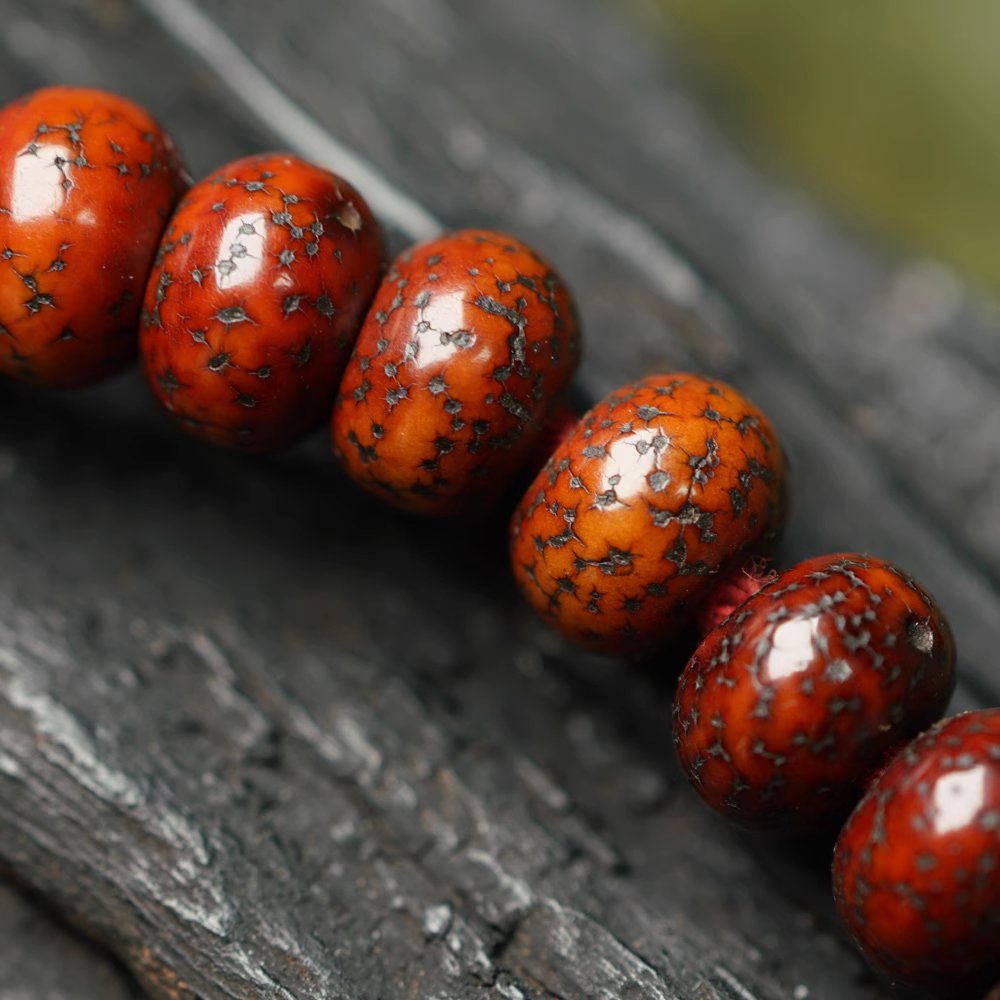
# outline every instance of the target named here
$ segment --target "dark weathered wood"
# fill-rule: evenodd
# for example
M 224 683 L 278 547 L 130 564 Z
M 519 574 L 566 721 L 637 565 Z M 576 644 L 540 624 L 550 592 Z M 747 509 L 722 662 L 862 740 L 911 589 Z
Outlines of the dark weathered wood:
M 0 885 L 0 996 L 5 1000 L 134 1000 L 140 995 L 123 971 L 109 958 L 54 920 L 52 915 L 26 896 L 5 885 Z
M 408 520 L 374 508 L 328 468 L 320 441 L 281 461 L 255 463 L 207 453 L 170 435 L 133 375 L 106 388 L 62 399 L 6 389 L 0 404 L 0 566 L 0 858 L 129 961 L 148 989 L 225 996 L 337 996 L 656 997 L 882 996 L 834 925 L 822 844 L 794 848 L 730 832 L 705 815 L 678 782 L 665 731 L 669 687 L 656 670 L 634 671 L 573 652 L 534 622 L 513 593 L 503 566 L 502 523 L 458 528 Z M 740 384 L 774 415 L 792 451 L 798 501 L 787 556 L 854 546 L 899 559 L 942 597 L 966 654 L 962 704 L 997 695 L 990 661 L 998 636 L 995 557 L 971 540 L 1000 530 L 995 510 L 968 524 L 996 449 L 973 437 L 943 387 L 974 358 L 979 379 L 1000 368 L 984 334 L 989 317 L 934 269 L 891 268 L 857 249 L 786 192 L 760 179 L 735 156 L 635 32 L 582 0 L 509 4 L 382 0 L 206 3 L 202 5 L 311 113 L 451 224 L 496 223 L 536 240 L 578 288 L 590 345 L 581 385 L 590 396 L 656 366 L 706 367 Z M 150 105 L 176 132 L 196 173 L 275 140 L 219 81 L 131 4 L 53 5 L 7 0 L 5 93 L 61 77 L 123 90 Z M 906 305 L 922 294 L 962 322 L 935 327 Z M 966 484 L 941 517 L 946 477 Z
M 150 990 L 236 997 L 494 996 L 615 995 L 633 977 L 646 984 L 647 996 L 677 996 L 702 978 L 718 982 L 704 996 L 782 995 L 745 952 L 724 956 L 668 905 L 652 911 L 640 901 L 618 853 L 524 749 L 525 736 L 510 744 L 484 729 L 499 703 L 551 728 L 554 708 L 570 694 L 535 649 L 536 631 L 509 590 L 496 544 L 473 545 L 485 528 L 424 527 L 385 517 L 308 462 L 261 465 L 212 456 L 141 427 L 123 427 L 96 453 L 90 445 L 104 422 L 56 403 L 37 406 L 7 456 L 17 467 L 7 484 L 8 506 L 4 562 L 9 574 L 0 591 L 0 837 L 7 862 L 94 933 L 115 944 Z M 28 407 L 31 397 L 14 392 L 1 407 L 6 426 Z M 588 729 L 587 699 L 573 696 L 575 725 Z M 648 808 L 650 792 L 640 785 L 635 808 Z M 118 483 L 115 504 L 108 504 L 107 483 Z M 461 705 L 467 685 L 480 704 Z

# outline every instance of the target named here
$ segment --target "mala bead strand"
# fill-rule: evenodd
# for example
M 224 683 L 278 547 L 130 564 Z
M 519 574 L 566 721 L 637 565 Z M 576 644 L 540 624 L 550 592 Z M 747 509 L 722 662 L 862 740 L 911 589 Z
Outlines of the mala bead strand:
M 695 619 L 705 636 L 680 678 L 673 705 L 673 737 L 682 768 L 705 803 L 742 826 L 800 832 L 826 826 L 856 805 L 837 841 L 833 864 L 834 897 L 841 918 L 872 965 L 892 981 L 945 995 L 983 996 L 1000 975 L 1000 708 L 966 713 L 916 735 L 942 715 L 955 686 L 954 643 L 947 623 L 931 596 L 893 564 L 854 552 L 812 558 L 777 576 L 757 560 L 772 548 L 788 515 L 786 459 L 768 418 L 736 389 L 713 378 L 685 373 L 650 376 L 616 390 L 579 418 L 564 401 L 581 352 L 579 324 L 569 292 L 551 265 L 521 240 L 489 230 L 458 230 L 405 251 L 385 275 L 382 237 L 365 199 L 345 179 L 287 153 L 256 155 L 226 165 L 183 195 L 189 182 L 170 138 L 143 109 L 115 94 L 54 86 L 0 108 L 0 373 L 46 388 L 86 385 L 123 369 L 139 348 L 152 393 L 185 431 L 206 441 L 248 453 L 286 448 L 329 417 L 334 454 L 355 483 L 398 508 L 433 515 L 479 513 L 496 503 L 528 465 L 542 466 L 510 520 L 510 554 L 516 582 L 536 612 L 571 639 L 605 653 L 631 657 L 652 653 Z M 998 985 L 983 1000 L 1000 1000 Z

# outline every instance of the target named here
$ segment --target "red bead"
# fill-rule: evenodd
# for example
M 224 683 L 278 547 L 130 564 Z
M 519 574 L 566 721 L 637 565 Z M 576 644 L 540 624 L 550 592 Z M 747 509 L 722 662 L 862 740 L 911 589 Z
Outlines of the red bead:
M 717 581 L 710 595 L 698 609 L 695 620 L 698 635 L 703 638 L 717 627 L 750 597 L 766 585 L 777 579 L 778 573 L 770 567 L 770 560 L 761 558 L 752 561 L 731 571 Z
M 0 110 L 0 372 L 38 386 L 69 387 L 93 383 L 122 369 L 134 358 L 143 288 L 163 227 L 186 182 L 172 141 L 145 110 L 123 98 L 89 88 L 55 87 L 34 92 Z
M 538 470 L 546 464 L 553 453 L 575 430 L 581 418 L 580 412 L 566 401 L 557 401 L 545 421 L 526 461 L 526 468 L 533 477 Z
M 752 554 L 771 545 L 783 522 L 785 510 L 785 468 L 781 449 L 767 417 L 737 391 L 723 382 L 688 374 L 655 375 L 617 390 L 589 411 L 555 451 L 516 509 L 511 526 L 511 557 L 515 577 L 528 600 L 545 619 L 573 639 L 598 650 L 621 655 L 640 654 L 663 643 L 685 623 L 710 590 L 718 574 L 744 562 Z
M 340 387 L 332 423 L 332 444 L 339 461 L 355 482 L 398 507 L 430 514 L 473 512 L 492 503 L 530 452 L 552 403 L 570 380 L 580 357 L 579 331 L 568 291 L 549 263 L 514 237 L 489 231 L 469 230 L 452 233 L 406 251 L 392 266 L 377 294 Z
M 749 599 L 705 638 L 681 674 L 673 705 L 674 740 L 681 766 L 706 804 L 740 825 L 801 830 L 820 827 L 843 816 L 860 795 L 864 781 L 882 762 L 890 750 L 941 717 L 954 688 L 954 647 L 949 627 L 930 596 L 917 583 L 889 563 L 864 555 L 838 554 L 809 559 L 788 570 Z
M 382 241 L 370 209 L 358 192 L 339 176 L 287 154 L 272 154 L 236 160 L 193 187 L 177 210 L 161 245 L 146 289 L 141 344 L 146 374 L 156 397 L 186 431 L 209 442 L 247 452 L 264 452 L 289 446 L 328 416 L 339 378 L 382 270 Z
M 833 884 L 837 911 L 869 961 L 895 982 L 932 990 L 935 996 L 966 995 L 971 982 L 990 984 L 1000 973 L 1000 708 L 965 713 L 940 723 L 908 745 L 873 782 L 840 834 L 834 853 Z

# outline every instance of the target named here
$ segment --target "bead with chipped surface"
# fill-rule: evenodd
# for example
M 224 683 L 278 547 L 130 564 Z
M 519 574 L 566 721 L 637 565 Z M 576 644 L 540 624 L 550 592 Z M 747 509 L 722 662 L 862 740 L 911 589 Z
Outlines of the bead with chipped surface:
M 840 553 L 809 559 L 786 571 L 749 598 L 703 640 L 682 673 L 673 703 L 673 736 L 680 764 L 703 801 L 729 819 L 746 827 L 809 830 L 841 819 L 861 794 L 863 784 L 891 750 L 938 719 L 945 710 L 955 685 L 954 646 L 950 628 L 932 598 L 911 578 L 890 563 L 865 555 Z
M 464 229 L 407 250 L 392 266 L 375 297 L 340 387 L 332 421 L 332 445 L 341 465 L 358 484 L 398 507 L 429 514 L 474 513 L 492 503 L 530 452 L 548 412 L 576 369 L 581 349 L 577 319 L 566 287 L 551 265 L 526 245 L 505 233 Z
M 38 386 L 64 388 L 90 384 L 118 372 L 134 359 L 142 295 L 147 275 L 168 216 L 186 186 L 186 178 L 171 139 L 145 110 L 122 97 L 89 88 L 51 87 L 30 94 L 0 110 L 0 373 Z
M 289 446 L 327 417 L 342 370 L 380 275 L 383 257 L 381 236 L 365 200 L 342 178 L 296 157 L 281 153 L 249 157 L 224 166 L 191 189 L 175 214 L 161 244 L 147 285 L 140 343 L 146 375 L 156 397 L 186 431 L 206 441 L 245 452 L 266 452 Z
M 869 961 L 895 982 L 932 990 L 934 996 L 981 995 L 1000 975 L 1000 880 L 996 874 L 1000 865 L 1000 709 L 985 709 L 962 714 L 941 722 L 906 746 L 872 783 L 841 832 L 833 856 L 833 890 L 838 913 Z
M 642 654 L 670 639 L 710 591 L 717 576 L 771 545 L 785 517 L 785 464 L 780 445 L 766 416 L 730 385 L 694 374 L 655 375 L 621 388 L 591 409 L 556 449 L 516 509 L 511 526 L 511 556 L 514 575 L 527 599 L 545 619 L 574 640 L 601 651 L 622 655 Z

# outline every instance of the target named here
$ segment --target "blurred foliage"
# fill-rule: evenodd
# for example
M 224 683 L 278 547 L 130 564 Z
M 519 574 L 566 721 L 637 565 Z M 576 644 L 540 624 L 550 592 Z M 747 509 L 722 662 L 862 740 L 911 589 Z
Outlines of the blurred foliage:
M 850 216 L 880 230 L 911 249 L 950 261 L 974 280 L 1000 291 L 1000 3 L 995 0 L 658 0 L 641 0 L 648 13 L 659 16 L 718 106 L 738 120 L 770 162 L 794 173 Z

